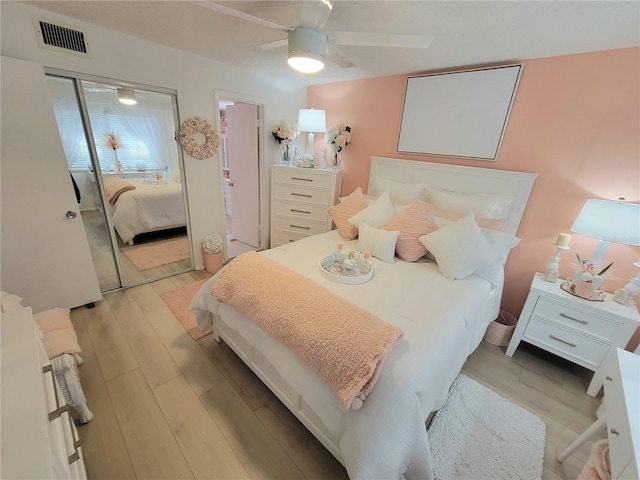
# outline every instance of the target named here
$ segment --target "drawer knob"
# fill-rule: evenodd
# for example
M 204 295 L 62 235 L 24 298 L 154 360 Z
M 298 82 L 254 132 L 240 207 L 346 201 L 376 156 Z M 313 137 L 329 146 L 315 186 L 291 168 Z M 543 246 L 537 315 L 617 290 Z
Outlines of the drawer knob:
M 613 381 L 612 377 L 611 377 L 607 375 L 605 378 L 605 379 L 609 381 Z
M 619 432 L 614 428 L 612 428 L 611 427 L 610 432 L 613 434 L 617 436 L 619 436 Z
M 310 230 L 310 227 L 301 226 L 293 224 L 290 224 L 290 227 L 295 228 L 307 230 Z
M 561 316 L 568 319 L 579 323 L 584 325 L 588 325 L 589 322 L 584 320 L 575 318 L 571 316 L 561 312 L 560 315 Z
M 312 195 L 304 194 L 295 193 L 291 193 L 292 196 L 297 196 L 301 197 L 312 198 Z
M 302 178 L 298 177 L 291 177 L 292 180 L 304 181 L 313 182 L 313 179 Z
M 291 212 L 307 214 L 311 214 L 311 212 L 309 211 L 304 211 L 296 209 L 290 209 Z

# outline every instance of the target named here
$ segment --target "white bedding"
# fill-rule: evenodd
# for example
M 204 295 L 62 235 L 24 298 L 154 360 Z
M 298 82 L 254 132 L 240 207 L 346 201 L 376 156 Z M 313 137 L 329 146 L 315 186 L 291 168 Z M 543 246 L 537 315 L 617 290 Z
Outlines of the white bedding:
M 262 254 L 314 280 L 327 289 L 370 311 L 382 319 L 403 329 L 405 337 L 389 354 L 376 385 L 360 410 L 348 413 L 340 404 L 334 391 L 314 372 L 304 365 L 294 353 L 267 335 L 253 322 L 211 296 L 210 291 L 220 272 L 204 285 L 192 300 L 191 309 L 196 315 L 201 328 L 207 328 L 213 320 L 218 331 L 276 394 L 345 466 L 351 479 L 433 478 L 425 421 L 427 415 L 442 405 L 449 387 L 459 372 L 467 357 L 479 344 L 489 323 L 498 316 L 503 280 L 495 287 L 485 280 L 473 275 L 463 280 L 448 280 L 441 275 L 435 263 L 425 258 L 413 263 L 398 260 L 392 265 L 373 258 L 374 278 L 363 285 L 344 285 L 333 282 L 319 273 L 318 260 L 331 253 L 340 237 L 336 230 L 266 251 Z M 345 242 L 345 251 L 356 250 L 357 241 Z
M 186 225 L 186 218 L 181 184 L 170 180 L 162 183 L 144 183 L 143 179 L 127 179 L 137 187 L 133 190 L 127 191 L 121 194 L 112 210 L 112 221 L 117 232 L 123 242 L 130 242 L 137 234 L 178 227 Z

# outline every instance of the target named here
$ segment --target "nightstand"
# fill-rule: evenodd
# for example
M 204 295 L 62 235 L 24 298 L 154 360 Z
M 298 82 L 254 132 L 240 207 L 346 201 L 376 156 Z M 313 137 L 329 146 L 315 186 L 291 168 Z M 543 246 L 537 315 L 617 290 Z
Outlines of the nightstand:
M 342 169 L 321 169 L 307 168 L 279 165 L 273 165 L 271 172 L 271 243 L 272 248 L 313 235 L 330 231 L 332 227 L 332 221 L 328 213 L 328 208 L 338 203 L 341 186 L 342 176 Z
M 521 341 L 535 345 L 592 371 L 596 372 L 606 358 L 614 352 L 616 347 L 624 349 L 630 338 L 640 323 L 640 314 L 634 304 L 622 305 L 612 301 L 609 293 L 603 302 L 590 301 L 572 295 L 560 289 L 560 281 L 556 283 L 544 282 L 542 273 L 535 273 L 529 293 L 512 338 L 505 353 L 511 358 Z M 595 374 L 586 393 L 594 398 L 602 385 L 601 375 Z

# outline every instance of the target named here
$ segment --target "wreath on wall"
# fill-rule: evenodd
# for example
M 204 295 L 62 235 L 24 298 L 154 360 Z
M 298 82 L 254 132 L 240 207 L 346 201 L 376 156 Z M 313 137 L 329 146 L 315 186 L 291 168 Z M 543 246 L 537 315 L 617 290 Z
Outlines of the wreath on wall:
M 180 130 L 180 141 L 183 149 L 191 156 L 201 160 L 209 158 L 216 154 L 220 144 L 220 138 L 215 128 L 207 121 L 199 117 L 192 117 L 184 122 Z M 200 144 L 196 141 L 196 134 L 202 134 L 205 138 L 204 143 Z

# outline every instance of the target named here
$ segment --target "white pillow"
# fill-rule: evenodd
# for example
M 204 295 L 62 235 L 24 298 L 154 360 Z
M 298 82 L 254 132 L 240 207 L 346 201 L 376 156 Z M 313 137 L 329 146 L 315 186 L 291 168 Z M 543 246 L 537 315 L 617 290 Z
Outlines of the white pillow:
M 503 263 L 504 263 L 511 249 L 518 245 L 521 239 L 518 237 L 505 232 L 490 229 L 480 228 L 480 229 L 494 251 Z M 436 216 L 432 216 L 439 228 L 449 224 L 454 223 L 453 221 Z
M 362 210 L 350 218 L 348 222 L 359 229 L 361 224 L 364 223 L 371 227 L 378 228 L 383 226 L 390 222 L 396 215 L 396 210 L 387 192 L 381 194 L 373 204 Z
M 430 202 L 439 207 L 448 209 L 452 211 L 465 214 L 472 211 L 476 217 L 480 217 L 492 219 L 498 219 L 507 218 L 511 209 L 512 199 L 502 196 L 486 194 L 467 194 L 433 188 L 429 188 L 428 193 Z
M 359 226 L 358 248 L 360 251 L 369 250 L 373 256 L 387 263 L 394 263 L 395 249 L 397 241 L 400 231 L 390 231 L 374 228 L 364 223 Z
M 410 184 L 398 182 L 386 179 L 375 175 L 374 180 L 375 191 L 377 195 L 387 192 L 394 204 L 408 204 L 415 199 L 426 200 L 426 184 Z
M 473 275 L 484 279 L 490 283 L 494 288 L 498 287 L 503 281 L 504 277 L 504 266 L 499 262 L 497 262 L 481 268 L 475 271 Z
M 20 302 L 24 299 L 16 295 L 10 294 L 4 291 L 0 291 L 0 309 L 2 313 L 6 313 L 15 311 L 24 308 Z
M 475 222 L 473 216 L 470 215 L 460 220 L 449 224 L 429 234 L 419 237 L 419 241 L 432 253 L 443 276 L 449 279 L 463 279 L 483 267 L 498 262 L 499 258 Z

